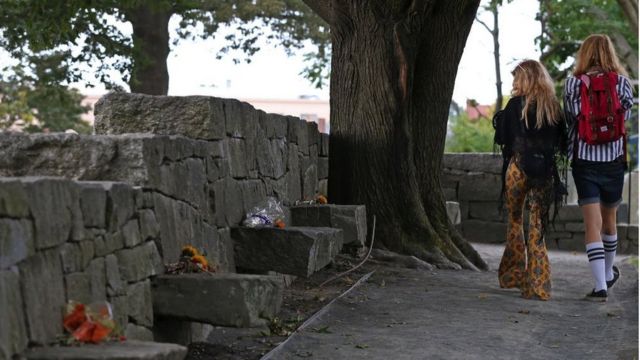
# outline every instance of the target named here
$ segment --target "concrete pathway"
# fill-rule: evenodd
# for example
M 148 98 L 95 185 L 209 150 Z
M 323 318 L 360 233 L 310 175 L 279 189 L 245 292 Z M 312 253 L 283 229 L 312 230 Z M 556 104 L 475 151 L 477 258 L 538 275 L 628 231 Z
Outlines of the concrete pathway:
M 502 246 L 474 244 L 490 266 L 490 271 L 484 272 L 438 270 L 431 272 L 406 269 L 380 268 L 365 282 L 329 306 L 324 313 L 265 357 L 273 359 L 569 359 L 638 359 L 638 271 L 629 256 L 618 256 L 617 262 L 623 276 L 611 291 L 607 303 L 593 303 L 583 300 L 584 295 L 593 287 L 585 253 L 550 252 L 553 284 L 552 299 L 546 302 L 522 299 L 518 290 L 504 290 L 499 288 L 497 281 L 497 267 L 503 250 Z

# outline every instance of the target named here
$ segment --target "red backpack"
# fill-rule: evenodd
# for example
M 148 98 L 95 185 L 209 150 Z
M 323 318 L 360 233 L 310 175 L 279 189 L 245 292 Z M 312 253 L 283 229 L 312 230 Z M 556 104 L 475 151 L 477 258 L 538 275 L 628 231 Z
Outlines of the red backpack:
M 581 105 L 581 112 L 578 118 L 578 135 L 586 144 L 593 145 L 608 143 L 619 139 L 625 136 L 625 127 L 624 123 L 625 111 L 622 107 L 616 89 L 618 75 L 614 72 L 596 72 L 581 75 L 580 78 L 582 83 L 580 87 Z

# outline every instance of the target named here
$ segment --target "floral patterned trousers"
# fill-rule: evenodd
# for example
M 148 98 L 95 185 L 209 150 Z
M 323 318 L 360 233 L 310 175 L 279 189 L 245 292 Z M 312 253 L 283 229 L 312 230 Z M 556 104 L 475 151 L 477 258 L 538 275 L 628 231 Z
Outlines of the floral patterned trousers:
M 547 215 L 550 203 L 546 197 L 551 191 L 551 179 L 547 185 L 540 187 L 529 186 L 525 175 L 520 168 L 517 159 L 511 161 L 507 169 L 505 190 L 506 204 L 508 211 L 508 222 L 506 246 L 499 267 L 499 282 L 501 288 L 520 288 L 522 297 L 546 300 L 550 299 L 551 289 L 550 268 L 543 233 L 543 220 Z M 523 224 L 523 210 L 526 198 L 528 199 L 530 211 L 528 238 L 525 244 Z

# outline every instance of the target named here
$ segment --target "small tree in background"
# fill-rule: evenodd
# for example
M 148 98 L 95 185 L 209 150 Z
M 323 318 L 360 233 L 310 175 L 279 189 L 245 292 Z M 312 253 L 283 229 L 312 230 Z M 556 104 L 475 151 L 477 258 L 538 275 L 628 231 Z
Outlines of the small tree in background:
M 493 143 L 494 131 L 491 120 L 485 117 L 480 117 L 474 120 L 469 119 L 467 113 L 463 111 L 449 118 L 451 135 L 446 139 L 445 148 L 445 152 L 493 152 Z
M 499 27 L 499 8 L 502 4 L 502 0 L 490 0 L 489 4 L 483 6 L 484 11 L 492 13 L 493 19 L 493 23 L 491 27 L 484 22 L 476 15 L 475 21 L 482 25 L 490 34 L 492 36 L 494 52 L 494 61 L 496 80 L 496 105 L 493 111 L 498 111 L 502 109 L 503 104 L 502 83 L 501 73 L 500 56 Z
M 19 65 L 2 69 L 0 76 L 0 130 L 6 129 L 16 125 L 31 133 L 46 130 L 57 132 L 72 129 L 80 133 L 91 133 L 91 126 L 81 119 L 81 115 L 91 109 L 81 104 L 83 97 L 77 90 L 68 88 L 62 84 L 66 70 L 66 65 L 60 61 L 64 56 L 63 54 L 55 53 L 50 55 L 38 56 L 31 56 L 29 60 L 32 66 L 26 69 Z

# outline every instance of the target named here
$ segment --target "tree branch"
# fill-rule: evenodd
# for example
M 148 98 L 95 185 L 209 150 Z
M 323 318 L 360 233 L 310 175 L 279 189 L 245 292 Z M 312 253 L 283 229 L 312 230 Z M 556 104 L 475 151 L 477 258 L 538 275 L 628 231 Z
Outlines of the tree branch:
M 477 17 L 474 19 L 485 28 L 489 33 L 493 34 L 493 30 L 484 22 Z
M 331 0 L 303 0 L 304 3 L 330 26 L 332 25 L 332 7 Z
M 633 34 L 637 34 L 638 24 L 638 0 L 616 0 L 622 10 L 629 24 Z

